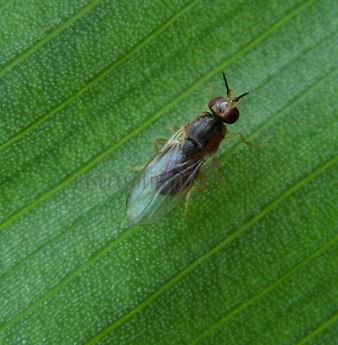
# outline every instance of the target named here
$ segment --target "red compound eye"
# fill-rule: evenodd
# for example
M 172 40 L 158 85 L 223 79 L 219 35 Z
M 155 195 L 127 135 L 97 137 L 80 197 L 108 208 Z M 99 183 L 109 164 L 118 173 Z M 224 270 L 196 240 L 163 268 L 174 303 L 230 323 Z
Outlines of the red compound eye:
M 215 97 L 209 101 L 208 105 L 209 109 L 213 111 L 217 109 L 215 108 L 221 103 L 225 101 L 226 100 L 222 97 Z
M 224 122 L 231 124 L 237 121 L 238 119 L 240 114 L 238 109 L 235 107 L 231 109 L 230 109 L 226 116 L 225 115 Z

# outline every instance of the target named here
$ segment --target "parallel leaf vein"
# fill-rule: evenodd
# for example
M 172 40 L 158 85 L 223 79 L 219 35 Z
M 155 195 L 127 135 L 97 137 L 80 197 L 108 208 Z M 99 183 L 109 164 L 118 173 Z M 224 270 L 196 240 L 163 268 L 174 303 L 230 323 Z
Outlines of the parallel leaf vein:
M 266 31 L 257 38 L 240 50 L 227 60 L 220 66 L 216 68 L 190 86 L 185 91 L 172 101 L 163 106 L 156 114 L 147 120 L 140 126 L 134 130 L 117 142 L 92 159 L 88 161 L 78 169 L 68 176 L 58 185 L 44 194 L 38 197 L 30 204 L 25 206 L 12 215 L 0 225 L 0 230 L 4 228 L 49 198 L 72 182 L 82 174 L 90 170 L 107 157 L 113 152 L 143 131 L 160 118 L 165 113 L 188 96 L 193 90 L 223 69 L 253 49 L 261 42 L 268 37 L 278 29 L 287 23 L 287 22 L 307 8 L 314 0 L 309 0 L 278 21 Z
M 291 276 L 300 270 L 310 262 L 327 251 L 331 247 L 337 243 L 338 235 L 331 240 L 312 254 L 304 259 L 299 263 L 291 269 L 289 270 L 278 279 L 272 283 L 267 287 L 245 302 L 231 311 L 221 319 L 213 325 L 206 330 L 202 335 L 194 340 L 191 345 L 197 344 L 210 335 L 232 318 L 255 303 L 269 293 L 280 286 L 286 280 Z
M 323 173 L 329 168 L 338 162 L 338 157 L 334 157 L 308 175 L 303 178 L 272 202 L 265 208 L 252 218 L 240 228 L 212 249 L 202 256 L 198 258 L 184 270 L 180 272 L 144 301 L 135 308 L 108 327 L 96 335 L 89 343 L 90 344 L 95 340 L 100 339 L 122 324 L 145 308 L 151 303 L 162 295 L 163 293 L 189 274 L 199 266 L 245 232 L 288 197 L 293 194 L 309 182 Z M 119 238 L 114 240 L 109 244 L 92 256 L 84 265 L 79 267 L 66 277 L 57 285 L 51 289 L 41 298 L 29 306 L 6 324 L 0 327 L 0 329 L 7 329 L 20 320 L 25 315 L 59 291 L 70 282 L 79 274 L 92 265 L 98 259 L 103 255 L 109 252 L 113 244 L 122 239 L 129 237 L 134 232 L 139 228 L 133 225 L 129 230 L 124 232 Z
M 335 313 L 333 316 L 326 320 L 317 327 L 309 334 L 300 341 L 296 343 L 298 344 L 296 345 L 303 345 L 307 343 L 315 338 L 319 336 L 319 334 L 338 321 L 338 313 Z
M 93 337 L 90 341 L 87 342 L 87 345 L 95 343 L 126 322 L 147 307 L 161 296 L 165 292 L 176 284 L 193 271 L 203 263 L 216 254 L 230 243 L 239 237 L 290 196 L 306 185 L 308 183 L 320 175 L 333 166 L 338 162 L 338 157 L 334 157 L 308 175 L 301 179 L 301 180 L 291 187 L 272 202 L 268 204 L 265 208 L 252 218 L 240 228 L 205 254 L 196 259 L 193 263 L 180 272 L 166 283 L 149 297 L 136 307 L 109 326 L 104 329 Z M 338 235 L 334 240 L 329 243 L 334 242 L 338 239 Z M 328 248 L 326 245 L 325 250 Z
M 52 116 L 60 111 L 73 102 L 79 97 L 90 89 L 94 85 L 105 78 L 110 73 L 146 46 L 150 44 L 157 36 L 165 30 L 176 20 L 191 8 L 197 0 L 194 0 L 181 9 L 169 19 L 153 31 L 136 45 L 129 50 L 126 54 L 114 61 L 103 69 L 96 75 L 87 81 L 81 88 L 76 91 L 69 97 L 56 106 L 48 112 L 29 124 L 29 125 L 19 131 L 8 140 L 0 145 L 0 152 L 6 148 L 19 140 L 28 133 L 51 118 Z
M 248 139 L 250 139 L 258 135 L 261 131 L 266 129 L 270 125 L 279 117 L 278 115 L 282 114 L 286 109 L 292 107 L 295 102 L 299 100 L 299 96 L 303 97 L 319 84 L 326 80 L 326 78 L 332 74 L 332 70 L 330 73 L 319 79 L 311 86 L 304 92 L 299 95 L 294 97 L 292 101 L 283 108 L 276 112 L 273 117 L 251 133 Z M 261 88 L 276 75 L 278 74 L 300 57 L 297 56 L 296 58 L 282 66 L 282 68 L 278 69 L 277 72 L 267 78 L 263 83 L 258 86 L 256 90 Z M 239 146 L 239 144 L 236 144 L 224 153 L 220 153 L 219 159 L 224 161 L 228 159 L 233 155 L 235 151 Z M 43 244 L 33 252 L 24 258 L 25 259 L 32 256 L 44 248 L 47 244 L 49 245 L 53 242 L 53 238 Z M 2 279 L 6 276 L 13 273 L 20 266 L 21 262 L 17 262 L 15 266 L 11 267 L 11 269 L 1 275 L 0 279 Z M 319 43 L 323 43 L 327 38 L 331 38 L 331 35 L 330 35 L 322 41 L 318 42 L 314 45 L 305 50 L 309 52 L 318 46 Z M 64 231 L 56 236 L 54 239 L 59 237 L 67 232 L 68 232 L 69 228 Z M 101 204 L 103 207 L 104 203 Z M 304 50 L 302 54 L 306 51 Z
M 4 76 L 8 72 L 25 59 L 32 55 L 36 51 L 45 45 L 75 23 L 75 22 L 79 20 L 83 17 L 98 5 L 102 0 L 93 0 L 87 5 L 78 12 L 66 20 L 44 37 L 38 41 L 32 46 L 24 50 L 21 54 L 17 56 L 12 60 L 7 62 L 0 71 L 0 78 Z

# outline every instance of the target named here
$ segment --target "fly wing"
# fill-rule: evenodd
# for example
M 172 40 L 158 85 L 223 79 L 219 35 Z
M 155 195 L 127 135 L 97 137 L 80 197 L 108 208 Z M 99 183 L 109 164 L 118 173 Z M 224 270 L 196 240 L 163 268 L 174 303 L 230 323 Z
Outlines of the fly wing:
M 127 212 L 131 220 L 135 223 L 151 223 L 156 221 L 162 216 L 174 208 L 180 200 L 182 200 L 190 188 L 201 167 L 203 164 L 203 160 L 186 160 L 182 153 L 182 144 L 184 140 L 185 134 L 184 128 L 181 128 L 173 135 L 159 152 L 157 156 L 148 163 L 140 175 L 134 182 L 127 201 Z

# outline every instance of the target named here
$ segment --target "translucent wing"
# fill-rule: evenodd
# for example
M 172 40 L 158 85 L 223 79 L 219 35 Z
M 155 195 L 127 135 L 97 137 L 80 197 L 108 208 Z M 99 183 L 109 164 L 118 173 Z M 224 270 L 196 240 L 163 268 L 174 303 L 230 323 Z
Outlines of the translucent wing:
M 201 167 L 205 162 L 202 160 L 197 160 L 187 159 L 182 153 L 182 146 L 185 136 L 184 128 L 181 128 L 172 136 L 160 151 L 146 166 L 140 175 L 134 182 L 127 201 L 127 212 L 130 219 L 135 223 L 151 223 L 156 221 L 162 216 L 174 208 L 180 200 L 184 197 L 191 187 L 195 178 L 196 178 Z

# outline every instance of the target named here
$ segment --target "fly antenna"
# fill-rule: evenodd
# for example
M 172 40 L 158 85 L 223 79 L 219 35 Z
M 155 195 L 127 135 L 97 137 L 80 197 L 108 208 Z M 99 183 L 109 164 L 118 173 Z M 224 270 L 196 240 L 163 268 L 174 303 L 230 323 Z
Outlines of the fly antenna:
M 227 96 L 230 97 L 231 91 L 230 89 L 225 75 L 223 71 L 222 75 L 223 73 L 224 84 L 225 82 L 225 87 L 227 92 Z
M 238 96 L 233 99 L 233 102 L 237 102 L 243 97 L 249 94 L 249 92 L 246 92 Z

